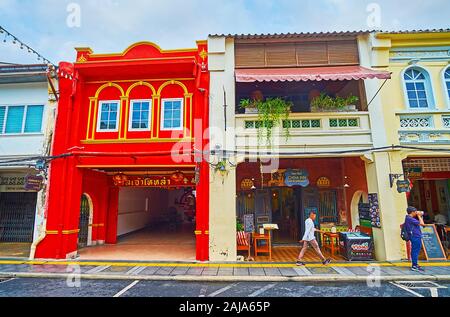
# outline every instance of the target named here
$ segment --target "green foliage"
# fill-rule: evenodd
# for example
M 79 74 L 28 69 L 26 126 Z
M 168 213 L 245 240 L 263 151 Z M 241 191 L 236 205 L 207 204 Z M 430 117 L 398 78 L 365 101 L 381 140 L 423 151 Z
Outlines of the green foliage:
M 311 109 L 318 111 L 338 111 L 343 109 L 347 106 L 356 104 L 359 100 L 359 98 L 355 96 L 351 95 L 346 98 L 340 97 L 333 98 L 322 92 L 318 97 L 314 98 L 311 102 Z
M 258 111 L 258 118 L 259 124 L 257 125 L 258 131 L 258 140 L 260 141 L 265 138 L 267 145 L 271 145 L 273 128 L 280 126 L 282 121 L 288 119 L 292 103 L 285 100 L 281 98 L 267 98 L 266 100 L 262 101 L 246 99 L 241 100 L 240 105 L 244 108 L 256 108 Z M 290 136 L 289 132 L 290 126 L 283 126 L 284 132 L 286 139 Z
M 237 233 L 238 232 L 240 232 L 245 230 L 244 227 L 244 226 L 239 219 L 237 219 L 236 226 Z

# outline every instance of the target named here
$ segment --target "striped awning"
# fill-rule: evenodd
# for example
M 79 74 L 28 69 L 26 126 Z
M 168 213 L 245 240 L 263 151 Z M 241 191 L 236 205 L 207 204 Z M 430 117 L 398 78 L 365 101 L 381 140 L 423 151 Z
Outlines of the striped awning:
M 391 79 L 391 73 L 384 71 L 379 71 L 359 66 L 332 66 L 330 67 L 317 67 L 295 68 L 270 68 L 248 69 L 237 69 L 235 73 L 237 82 L 245 83 L 254 82 L 278 82 L 323 81 L 339 81 L 354 80 L 377 79 Z

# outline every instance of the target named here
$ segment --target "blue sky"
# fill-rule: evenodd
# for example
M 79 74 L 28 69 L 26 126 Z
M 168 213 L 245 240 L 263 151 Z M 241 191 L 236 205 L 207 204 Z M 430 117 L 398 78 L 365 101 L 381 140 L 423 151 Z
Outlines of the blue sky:
M 368 26 L 368 5 L 374 3 L 380 7 L 381 29 L 387 30 L 437 28 L 450 28 L 450 0 L 393 0 L 387 1 L 343 0 L 102 0 L 0 0 L 0 25 L 34 48 L 47 58 L 56 63 L 62 60 L 73 61 L 75 55 L 74 46 L 89 46 L 96 52 L 120 52 L 134 42 L 145 40 L 155 42 L 164 49 L 194 47 L 196 40 L 205 39 L 208 34 L 223 33 L 266 33 L 357 30 L 374 28 Z M 14 45 L 0 38 L 0 62 L 33 63 L 38 61 Z M 81 10 L 81 27 L 69 27 L 66 22 L 69 14 L 66 9 L 71 2 L 77 4 Z

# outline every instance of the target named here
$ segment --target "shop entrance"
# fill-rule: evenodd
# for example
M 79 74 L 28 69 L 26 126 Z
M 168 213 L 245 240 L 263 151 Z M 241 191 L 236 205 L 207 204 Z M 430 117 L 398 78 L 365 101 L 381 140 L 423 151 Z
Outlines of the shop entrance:
M 297 246 L 302 237 L 302 232 L 304 232 L 304 222 L 309 216 L 310 211 L 317 212 L 317 227 L 324 226 L 331 223 L 336 224 L 339 220 L 339 215 L 337 207 L 337 192 L 334 190 L 319 190 L 318 188 L 310 187 L 306 188 L 298 187 L 291 188 L 287 187 L 277 187 L 264 190 L 259 190 L 254 193 L 250 192 L 240 192 L 238 199 L 238 217 L 241 218 L 245 214 L 250 213 L 254 210 L 264 211 L 261 213 L 257 212 L 256 222 L 259 226 L 261 221 L 267 223 L 267 220 L 278 225 L 279 229 L 273 232 L 273 243 L 276 245 L 293 245 Z M 266 205 L 266 208 L 261 208 L 262 205 Z M 262 204 L 265 200 L 267 204 Z M 265 215 L 265 218 L 259 219 Z
M 0 195 L 0 243 L 2 244 L 0 247 L 0 256 L 28 257 L 33 237 L 36 209 L 37 193 L 17 192 L 2 192 Z
M 117 223 L 117 243 L 113 245 L 106 245 L 80 250 L 81 259 L 125 260 L 138 261 L 195 261 L 196 255 L 195 218 L 196 204 L 195 187 L 169 188 L 121 187 L 119 193 Z
M 314 158 L 296 159 L 284 158 L 279 160 L 278 168 L 264 171 L 262 167 L 265 163 L 247 161 L 238 165 L 236 186 L 237 196 L 237 228 L 240 232 L 236 238 L 239 251 L 243 251 L 245 246 L 242 240 L 242 231 L 247 230 L 257 243 L 262 239 L 269 237 L 272 247 L 272 257 L 264 252 L 259 256 L 258 244 L 252 247 L 250 251 L 258 262 L 272 261 L 279 262 L 295 262 L 301 247 L 299 242 L 303 237 L 305 230 L 305 221 L 312 211 L 317 214 L 315 227 L 322 232 L 315 235 L 323 248 L 322 252 L 335 260 L 344 260 L 345 250 L 341 254 L 340 245 L 340 232 L 346 233 L 361 230 L 358 225 L 352 223 L 352 200 L 355 193 L 367 193 L 367 187 L 364 163 L 359 157 L 348 158 Z M 310 261 L 319 261 L 314 251 L 310 250 L 305 257 Z M 266 245 L 266 241 L 261 241 L 262 251 Z M 254 219 L 254 227 L 248 224 Z M 359 212 L 357 207 L 353 212 Z M 264 232 L 260 229 L 265 227 Z

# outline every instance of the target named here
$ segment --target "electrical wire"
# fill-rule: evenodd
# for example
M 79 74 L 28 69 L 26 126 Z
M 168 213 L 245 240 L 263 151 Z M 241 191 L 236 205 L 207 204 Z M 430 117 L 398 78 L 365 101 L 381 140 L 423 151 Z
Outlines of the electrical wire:
M 217 150 L 208 151 L 190 150 L 186 152 L 172 152 L 168 151 L 164 152 L 137 153 L 131 154 L 117 152 L 119 153 L 76 152 L 72 152 L 54 156 L 36 156 L 24 157 L 20 159 L 6 160 L 0 160 L 0 166 L 17 166 L 20 164 L 24 166 L 36 165 L 29 161 L 35 161 L 36 164 L 39 161 L 43 161 L 47 164 L 52 161 L 58 159 L 70 157 L 74 157 L 121 156 L 169 156 L 167 155 L 175 156 L 200 155 L 226 155 L 263 156 L 290 156 L 333 155 L 337 155 L 379 152 L 389 150 L 411 150 L 429 152 L 450 153 L 450 149 L 441 149 L 413 146 L 394 145 L 390 146 L 338 151 L 300 152 L 281 153 L 275 152 L 266 152 L 234 151 L 222 150 L 224 151 L 215 151 Z

